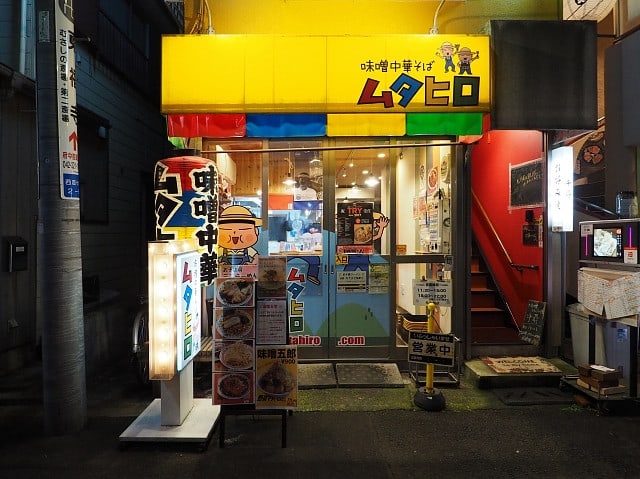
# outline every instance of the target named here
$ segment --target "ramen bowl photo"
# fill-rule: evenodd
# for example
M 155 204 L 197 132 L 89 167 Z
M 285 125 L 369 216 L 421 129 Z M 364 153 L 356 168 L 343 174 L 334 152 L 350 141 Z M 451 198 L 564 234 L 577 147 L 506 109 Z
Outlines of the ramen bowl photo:
M 243 308 L 222 308 L 218 313 L 215 323 L 215 327 L 221 337 L 231 339 L 238 339 L 246 337 L 253 329 L 254 323 L 254 318 L 251 309 Z
M 218 383 L 217 390 L 220 396 L 226 399 L 241 399 L 247 396 L 250 391 L 249 379 L 247 375 L 238 373 L 224 374 Z
M 243 370 L 252 368 L 254 363 L 254 352 L 252 347 L 244 342 L 238 341 L 225 346 L 220 353 L 219 359 L 223 366 L 231 370 Z
M 253 281 L 248 280 L 244 278 L 228 278 L 217 283 L 216 295 L 219 303 L 223 306 L 247 306 L 251 305 L 253 301 L 254 287 Z

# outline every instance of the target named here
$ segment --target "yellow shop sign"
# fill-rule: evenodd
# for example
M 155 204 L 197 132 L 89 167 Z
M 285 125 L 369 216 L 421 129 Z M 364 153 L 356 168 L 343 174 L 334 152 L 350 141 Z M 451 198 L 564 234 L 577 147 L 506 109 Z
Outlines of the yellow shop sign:
M 490 56 L 489 37 L 478 35 L 407 35 L 327 36 L 232 35 L 186 35 L 163 37 L 162 78 L 162 109 L 164 113 L 401 113 L 424 112 L 488 112 L 490 105 Z

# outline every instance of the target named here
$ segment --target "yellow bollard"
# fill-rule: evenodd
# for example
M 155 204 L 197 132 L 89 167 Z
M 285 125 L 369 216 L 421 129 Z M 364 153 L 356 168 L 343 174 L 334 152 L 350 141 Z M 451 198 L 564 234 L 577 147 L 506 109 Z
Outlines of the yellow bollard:
M 414 404 L 422 409 L 429 411 L 443 411 L 446 407 L 446 401 L 441 391 L 434 387 L 434 370 L 435 366 L 431 363 L 427 363 L 426 368 L 425 387 L 417 390 L 414 396 Z M 427 333 L 435 333 L 435 321 L 434 312 L 436 305 L 431 301 L 427 306 L 428 310 L 427 325 Z
M 426 366 L 425 390 L 428 394 L 432 394 L 434 389 L 433 387 L 434 383 L 434 371 L 435 367 L 433 363 L 428 363 Z M 427 332 L 431 333 L 435 332 L 435 318 L 434 313 L 436 306 L 433 302 L 429 302 L 427 306 L 428 310 L 427 325 Z

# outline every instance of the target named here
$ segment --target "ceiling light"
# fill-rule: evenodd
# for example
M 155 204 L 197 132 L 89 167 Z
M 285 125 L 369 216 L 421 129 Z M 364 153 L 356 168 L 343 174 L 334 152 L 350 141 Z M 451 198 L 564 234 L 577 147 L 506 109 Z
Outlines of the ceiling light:
M 287 178 L 282 183 L 288 186 L 291 186 L 295 184 L 295 180 L 292 177 L 290 171 L 287 175 Z
M 379 182 L 379 181 L 375 176 L 371 175 L 365 180 L 365 185 L 369 186 L 367 187 L 372 187 L 376 186 Z

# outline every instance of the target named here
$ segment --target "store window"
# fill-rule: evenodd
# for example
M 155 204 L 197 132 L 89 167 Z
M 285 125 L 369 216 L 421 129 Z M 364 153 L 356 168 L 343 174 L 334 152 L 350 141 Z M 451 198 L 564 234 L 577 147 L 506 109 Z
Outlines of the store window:
M 303 255 L 321 255 L 323 250 L 322 238 L 323 224 L 323 175 L 324 159 L 321 141 L 270 141 L 269 146 L 269 168 L 269 194 L 268 198 L 269 218 L 269 254 L 282 254 L 293 253 Z

